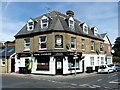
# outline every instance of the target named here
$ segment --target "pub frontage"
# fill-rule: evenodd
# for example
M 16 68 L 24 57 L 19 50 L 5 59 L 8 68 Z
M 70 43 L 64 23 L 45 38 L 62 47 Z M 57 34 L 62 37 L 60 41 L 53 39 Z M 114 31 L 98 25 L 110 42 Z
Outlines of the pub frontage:
M 81 62 L 82 58 L 81 60 L 82 53 L 80 52 L 77 53 L 76 63 L 74 58 L 75 56 L 75 52 L 33 52 L 35 53 L 30 54 L 32 53 L 23 53 L 25 54 L 21 53 L 21 55 L 19 52 L 17 59 L 18 57 L 17 61 L 19 62 L 18 69 L 21 73 L 21 70 L 24 74 L 24 71 L 26 63 L 27 60 L 32 59 L 33 62 L 32 67 L 31 73 L 38 74 L 42 74 L 57 75 L 62 75 L 75 73 L 75 67 L 76 69 L 76 73 L 78 73 L 82 72 L 82 60 Z

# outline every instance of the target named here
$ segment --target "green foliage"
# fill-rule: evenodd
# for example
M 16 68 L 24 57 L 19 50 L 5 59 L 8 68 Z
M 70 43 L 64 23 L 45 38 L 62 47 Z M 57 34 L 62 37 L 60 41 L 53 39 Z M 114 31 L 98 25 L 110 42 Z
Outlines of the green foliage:
M 120 57 L 116 56 L 113 56 L 113 62 L 120 63 Z
M 115 62 L 119 62 L 120 64 L 120 37 L 117 37 L 117 38 L 113 47 L 113 49 L 115 52 L 113 55 L 113 61 Z

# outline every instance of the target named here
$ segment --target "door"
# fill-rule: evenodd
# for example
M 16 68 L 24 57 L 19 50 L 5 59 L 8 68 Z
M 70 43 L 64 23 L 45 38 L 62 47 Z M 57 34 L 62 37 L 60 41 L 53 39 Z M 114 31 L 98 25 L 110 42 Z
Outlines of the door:
M 15 72 L 15 59 L 13 59 L 15 58 L 11 59 L 11 72 Z
M 56 58 L 56 74 L 58 75 L 62 75 L 63 73 L 63 58 Z
M 84 59 L 82 62 L 82 72 L 84 72 Z

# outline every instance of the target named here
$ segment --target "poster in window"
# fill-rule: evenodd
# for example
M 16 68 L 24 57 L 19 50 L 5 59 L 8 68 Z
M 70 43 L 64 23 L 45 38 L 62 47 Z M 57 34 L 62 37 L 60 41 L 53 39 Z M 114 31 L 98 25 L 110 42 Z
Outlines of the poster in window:
M 55 38 L 55 48 L 63 48 L 63 36 L 61 35 L 56 35 Z
M 57 69 L 61 69 L 62 68 L 61 63 L 62 62 L 57 62 Z

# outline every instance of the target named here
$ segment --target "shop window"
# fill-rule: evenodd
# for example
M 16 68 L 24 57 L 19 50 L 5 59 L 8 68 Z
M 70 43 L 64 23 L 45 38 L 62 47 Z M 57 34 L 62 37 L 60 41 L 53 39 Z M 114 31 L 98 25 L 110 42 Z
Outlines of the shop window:
M 28 38 L 24 40 L 24 50 L 27 51 L 25 50 L 30 50 L 30 38 Z
M 93 67 L 94 63 L 94 57 L 90 57 L 90 65 L 92 65 Z
M 49 20 L 48 17 L 44 16 L 41 18 L 41 28 L 43 29 L 48 28 L 48 24 Z
M 55 48 L 63 48 L 63 36 L 61 35 L 55 35 Z
M 101 57 L 101 65 L 105 64 L 104 63 L 104 57 Z
M 76 49 L 76 37 L 71 37 L 71 49 Z
M 42 57 L 38 57 L 37 60 L 37 69 L 35 70 L 45 70 L 49 71 L 49 64 L 50 58 L 47 56 L 40 56 Z
M 82 50 L 85 50 L 85 39 L 82 39 Z
M 95 51 L 94 50 L 95 45 L 94 47 L 94 41 L 91 41 L 91 51 Z
M 103 51 L 103 45 L 104 44 L 100 43 L 100 51 Z
M 40 45 L 40 49 L 46 49 L 46 40 L 47 42 L 46 36 L 41 36 L 39 41 Z
M 68 69 L 70 70 L 74 70 L 75 68 L 75 59 L 72 59 L 74 58 L 69 56 L 68 59 Z M 81 68 L 78 67 L 80 67 L 79 63 L 79 59 L 76 59 L 76 68 L 77 70 Z
M 1 65 L 1 66 L 5 66 L 5 58 L 2 58 Z

